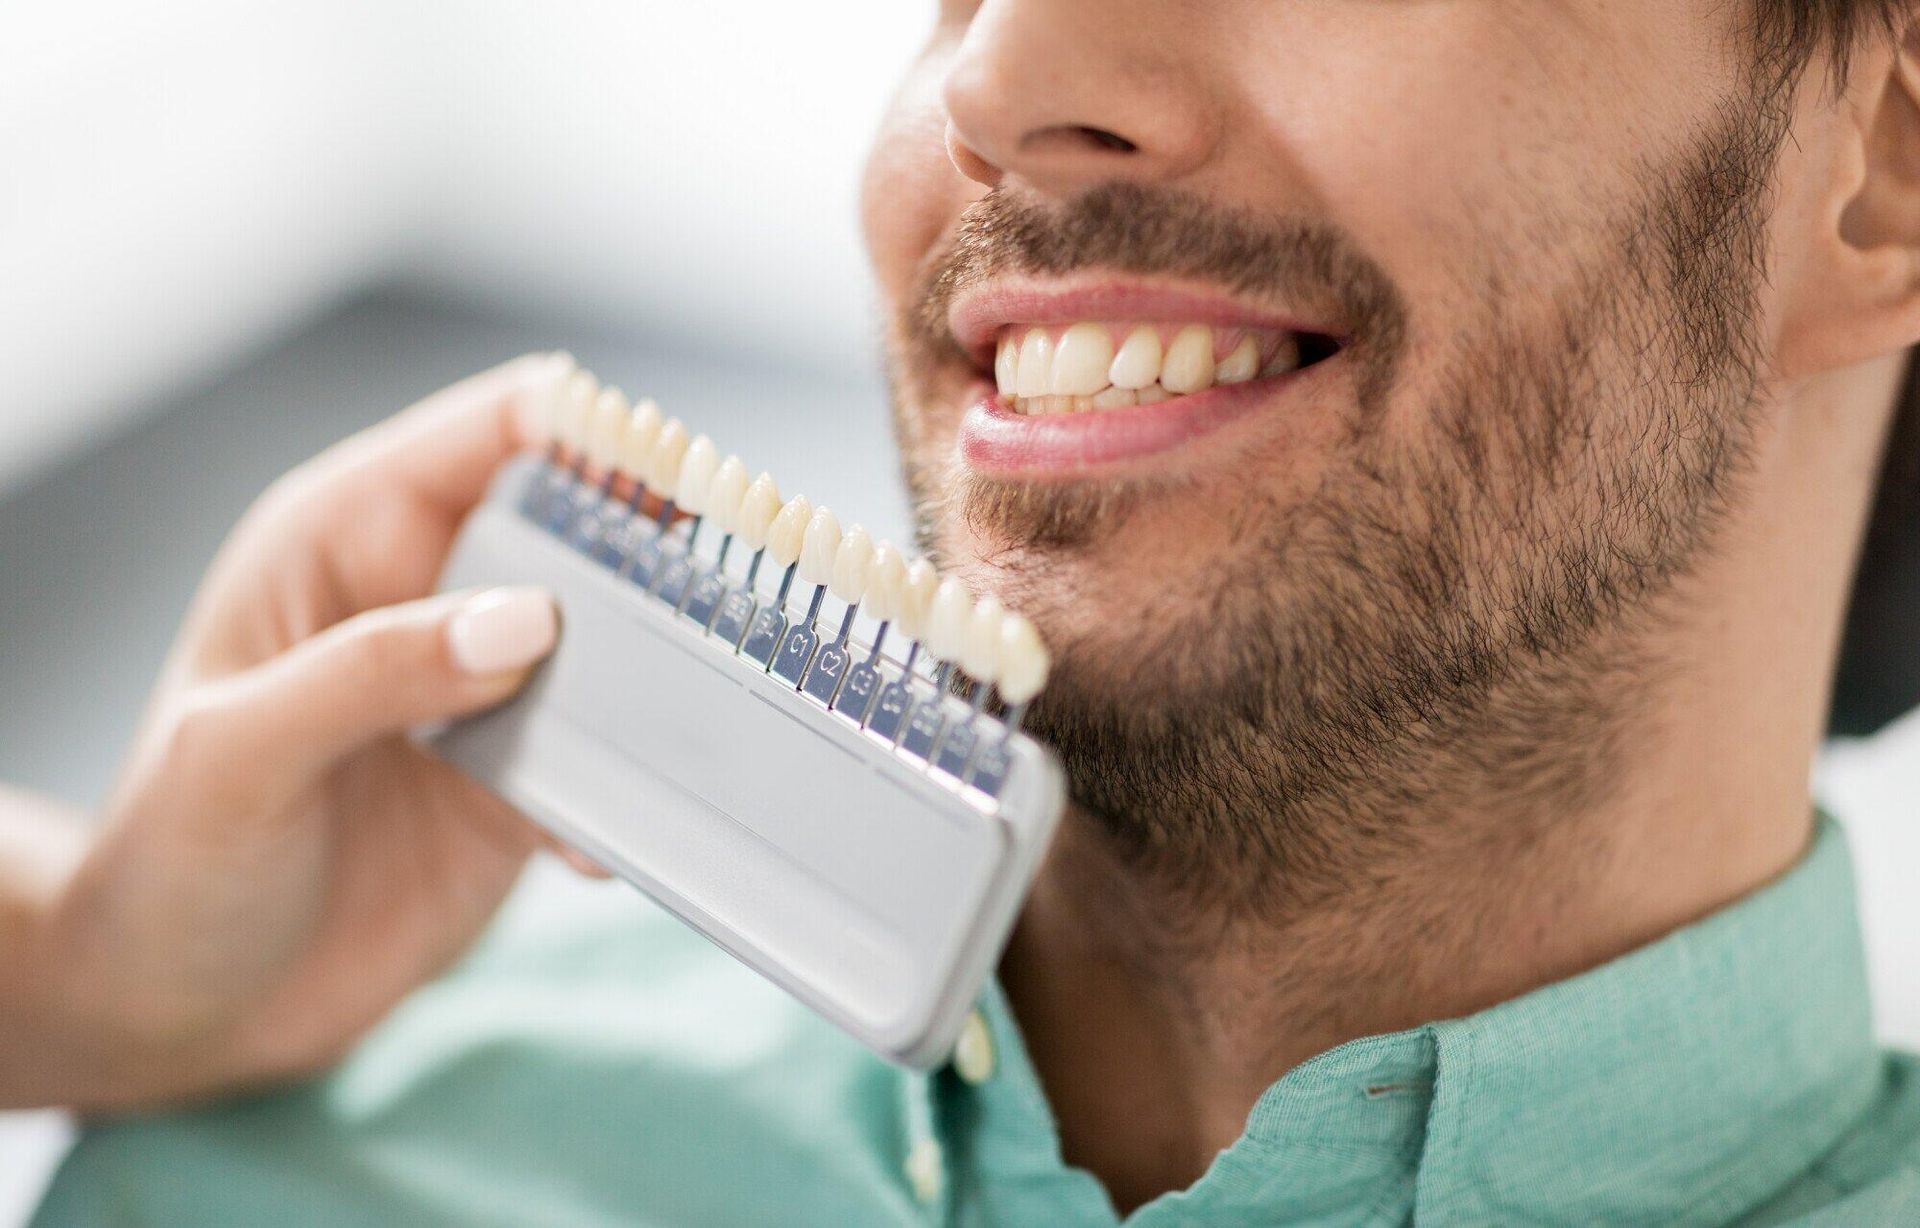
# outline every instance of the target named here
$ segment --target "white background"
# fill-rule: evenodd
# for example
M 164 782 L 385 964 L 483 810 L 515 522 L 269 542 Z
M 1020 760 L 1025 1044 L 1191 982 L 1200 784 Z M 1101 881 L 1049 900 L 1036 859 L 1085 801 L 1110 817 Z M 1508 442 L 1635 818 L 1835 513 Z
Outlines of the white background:
M 0 488 L 357 289 L 396 279 L 492 305 L 535 307 L 710 350 L 838 368 L 870 361 L 875 327 L 853 213 L 860 158 L 888 94 L 931 17 L 923 3 L 672 2 L 653 0 L 69 0 L 53 4 L 6 0 L 0 10 Z

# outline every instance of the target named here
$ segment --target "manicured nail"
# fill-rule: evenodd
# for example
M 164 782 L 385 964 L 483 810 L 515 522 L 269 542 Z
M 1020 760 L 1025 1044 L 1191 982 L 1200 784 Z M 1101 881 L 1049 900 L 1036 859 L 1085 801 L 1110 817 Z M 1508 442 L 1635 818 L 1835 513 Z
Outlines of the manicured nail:
M 550 653 L 558 637 L 558 620 L 553 600 L 543 590 L 528 588 L 495 588 L 471 596 L 448 623 L 447 636 L 450 653 L 457 666 L 467 673 L 484 675 L 525 668 Z

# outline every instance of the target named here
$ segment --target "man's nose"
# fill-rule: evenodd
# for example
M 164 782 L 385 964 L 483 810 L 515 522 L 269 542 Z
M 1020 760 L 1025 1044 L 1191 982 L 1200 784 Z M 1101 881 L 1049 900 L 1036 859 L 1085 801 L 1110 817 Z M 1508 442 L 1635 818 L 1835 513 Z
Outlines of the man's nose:
M 1191 22 L 1191 8 L 1158 0 L 986 0 L 974 17 L 950 67 L 944 88 L 949 153 L 963 174 L 991 188 L 1011 176 L 1047 195 L 1066 195 L 1115 179 L 1172 182 L 1197 171 L 1213 154 L 1221 128 L 1218 104 L 1205 87 L 1203 32 Z

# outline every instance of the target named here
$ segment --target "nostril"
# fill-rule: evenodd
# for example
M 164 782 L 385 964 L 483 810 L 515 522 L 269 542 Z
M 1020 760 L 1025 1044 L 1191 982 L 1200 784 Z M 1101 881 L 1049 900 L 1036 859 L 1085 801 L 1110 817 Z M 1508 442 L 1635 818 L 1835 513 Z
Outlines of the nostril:
M 1129 153 L 1136 151 L 1138 147 L 1135 143 L 1120 135 L 1107 130 L 1088 126 L 1080 126 L 1077 130 L 1086 139 L 1101 148 L 1118 152 Z

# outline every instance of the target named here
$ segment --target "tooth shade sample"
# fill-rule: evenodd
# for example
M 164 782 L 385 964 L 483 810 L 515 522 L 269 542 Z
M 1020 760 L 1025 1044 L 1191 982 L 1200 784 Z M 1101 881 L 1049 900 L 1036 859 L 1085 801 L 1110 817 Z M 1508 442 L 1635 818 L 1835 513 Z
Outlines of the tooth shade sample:
M 738 455 L 729 455 L 719 464 L 710 483 L 706 503 L 706 515 L 722 534 L 734 534 L 739 528 L 742 503 L 748 488 L 747 470 Z
M 841 537 L 833 561 L 829 586 L 830 594 L 851 605 L 861 603 L 867 589 L 869 572 L 875 551 L 867 531 L 859 525 L 853 525 Z
M 775 563 L 783 567 L 792 565 L 799 560 L 809 521 L 813 514 L 811 502 L 803 495 L 797 495 L 781 508 L 771 523 L 766 538 L 766 550 Z
M 989 595 L 981 598 L 974 604 L 961 656 L 961 664 L 966 673 L 983 685 L 992 685 L 998 672 L 1001 649 L 1001 625 L 1007 613 L 997 598 Z
M 1167 349 L 1163 362 L 1159 382 L 1167 392 L 1179 394 L 1188 394 L 1202 391 L 1212 385 L 1215 371 L 1212 330 L 1205 325 L 1189 325 L 1179 331 Z
M 1136 394 L 1136 404 L 1141 405 L 1146 405 L 1158 403 L 1169 399 L 1169 394 L 1161 385 L 1154 383 L 1138 390 Z
M 928 614 L 925 641 L 929 650 L 940 660 L 958 663 L 966 644 L 973 603 L 966 590 L 957 579 L 949 577 L 942 580 L 935 592 Z
M 768 547 L 770 530 L 781 510 L 781 501 L 777 486 L 769 473 L 762 472 L 748 487 L 741 501 L 735 531 L 743 545 L 750 550 L 757 551 Z
M 1151 326 L 1142 326 L 1134 329 L 1124 341 L 1109 367 L 1108 379 L 1113 386 L 1120 389 L 1137 390 L 1154 383 L 1159 379 L 1162 367 L 1162 348 L 1157 329 Z
M 827 585 L 831 581 L 833 564 L 843 534 L 836 515 L 827 507 L 820 507 L 813 512 L 806 526 L 799 562 L 799 578 L 808 584 Z
M 633 408 L 616 457 L 616 463 L 621 472 L 637 482 L 645 482 L 652 453 L 662 429 L 662 415 L 656 403 L 649 398 L 641 401 Z
M 996 387 L 1002 394 L 1012 395 L 1016 392 L 1018 365 L 1018 344 L 1009 334 L 1000 338 L 997 349 L 995 367 Z
M 1131 407 L 1138 403 L 1135 390 L 1109 387 L 1091 398 L 1091 405 L 1094 410 Z
M 907 570 L 904 558 L 891 543 L 881 542 L 876 546 L 868 571 L 866 586 L 865 602 L 868 613 L 877 620 L 890 621 L 900 618 Z
M 998 688 L 1002 697 L 1007 703 L 1017 705 L 1027 702 L 1044 687 L 1050 666 L 1048 654 L 1034 625 L 1026 617 L 1011 613 L 1001 620 L 1001 641 L 998 663 L 999 669 Z
M 1243 382 L 1251 379 L 1257 374 L 1259 363 L 1258 347 L 1251 335 L 1242 338 L 1232 351 L 1217 364 L 1214 377 L 1217 383 L 1224 384 Z
M 589 460 L 601 469 L 611 469 L 615 463 L 629 415 L 629 407 L 623 393 L 617 387 L 606 387 L 597 395 L 589 425 L 586 449 Z
M 1043 328 L 1033 328 L 1026 333 L 1019 350 L 1016 389 L 1019 396 L 1030 397 L 1047 395 L 1050 389 L 1053 344 Z
M 925 640 L 932 599 L 940 581 L 937 571 L 926 559 L 916 559 L 907 568 L 903 582 L 900 607 L 896 617 L 903 629 L 916 640 Z
M 684 510 L 695 516 L 703 516 L 708 510 L 708 496 L 718 464 L 717 448 L 709 437 L 702 434 L 690 442 L 683 456 L 676 482 L 677 501 Z
M 1066 396 L 1091 396 L 1109 385 L 1108 371 L 1115 357 L 1109 330 L 1101 324 L 1079 323 L 1068 328 L 1057 344 L 1052 362 L 1051 394 Z
M 675 417 L 664 422 L 649 459 L 646 483 L 663 499 L 674 499 L 680 466 L 690 443 L 686 427 Z

